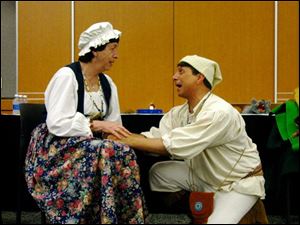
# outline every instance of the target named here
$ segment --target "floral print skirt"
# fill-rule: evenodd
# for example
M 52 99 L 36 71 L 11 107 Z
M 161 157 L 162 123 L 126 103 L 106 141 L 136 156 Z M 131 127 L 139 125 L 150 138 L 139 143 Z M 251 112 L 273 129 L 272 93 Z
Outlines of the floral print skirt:
M 102 140 L 97 138 L 81 137 L 58 137 L 49 133 L 46 124 L 42 123 L 33 130 L 25 161 L 25 176 L 29 191 L 51 223 L 89 223 L 104 224 L 117 223 L 130 224 L 145 223 L 148 215 L 140 183 L 139 166 L 137 165 L 135 152 L 126 145 L 109 140 Z

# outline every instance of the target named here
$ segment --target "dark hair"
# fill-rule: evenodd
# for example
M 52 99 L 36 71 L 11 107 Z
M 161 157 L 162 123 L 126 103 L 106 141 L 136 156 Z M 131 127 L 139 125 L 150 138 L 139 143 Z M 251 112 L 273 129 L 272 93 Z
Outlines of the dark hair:
M 95 48 L 96 47 L 90 47 L 90 52 L 89 52 L 82 56 L 79 56 L 79 57 L 78 61 L 86 63 L 91 62 L 92 59 L 94 58 L 93 51 L 103 51 L 109 43 L 119 43 L 119 38 L 115 39 L 110 39 L 109 42 L 103 45 L 99 45 Z
M 192 70 L 192 74 L 195 75 L 199 75 L 197 74 L 201 73 L 188 63 L 181 61 L 183 62 L 179 62 L 177 65 L 177 66 L 182 67 L 188 67 Z M 212 88 L 211 84 L 209 83 L 205 76 L 203 77 L 205 77 L 204 81 L 203 81 L 205 86 L 211 90 Z

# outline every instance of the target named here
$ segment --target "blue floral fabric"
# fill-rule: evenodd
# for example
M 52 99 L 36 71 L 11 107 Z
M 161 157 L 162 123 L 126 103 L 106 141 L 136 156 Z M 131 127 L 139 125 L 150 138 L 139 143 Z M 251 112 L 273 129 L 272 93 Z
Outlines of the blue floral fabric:
M 115 223 L 132 224 L 140 224 L 145 223 L 148 215 L 143 194 L 140 185 L 140 181 L 139 166 L 137 165 L 135 152 L 126 145 L 109 140 L 103 140 L 91 137 L 58 137 L 49 133 L 46 124 L 44 123 L 34 129 L 27 153 L 25 163 L 25 176 L 29 191 L 39 206 L 45 213 L 51 223 L 76 223 L 107 224 Z

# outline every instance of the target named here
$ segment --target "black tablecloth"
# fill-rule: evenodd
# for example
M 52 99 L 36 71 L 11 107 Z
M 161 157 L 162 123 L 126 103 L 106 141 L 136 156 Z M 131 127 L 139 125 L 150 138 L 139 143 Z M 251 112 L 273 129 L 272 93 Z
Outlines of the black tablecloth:
M 275 124 L 275 117 L 266 115 L 242 115 L 246 123 L 246 130 L 248 134 L 257 145 L 265 172 L 267 196 L 265 201 L 267 213 L 277 213 L 278 207 L 273 206 L 279 206 L 285 198 L 286 190 L 282 187 L 279 191 L 271 188 L 274 184 L 272 178 L 274 166 L 280 167 L 278 160 L 273 160 L 285 157 L 292 157 L 283 155 L 282 152 L 275 151 L 270 148 L 268 142 L 270 134 Z M 1 127 L 1 199 L 0 199 L 2 210 L 12 210 L 15 208 L 17 163 L 17 155 L 19 148 L 20 126 L 20 121 L 18 116 L 8 115 L 1 115 L 0 121 Z M 136 150 L 141 171 L 141 178 L 142 184 L 150 210 L 151 211 L 155 211 L 156 204 L 155 201 L 160 201 L 153 197 L 148 184 L 148 171 L 155 162 L 168 159 L 164 157 L 155 157 L 144 154 Z M 122 115 L 123 125 L 131 131 L 135 133 L 138 133 L 149 130 L 151 126 L 158 126 L 161 118 L 162 114 L 155 115 L 127 114 Z M 291 188 L 291 192 L 292 210 L 296 210 L 298 214 L 299 206 L 295 203 L 299 195 L 297 190 L 299 186 L 297 180 L 293 179 L 290 184 Z M 26 194 L 24 198 L 25 210 L 32 210 L 36 209 L 36 205 L 28 194 L 25 186 L 24 191 Z M 282 198 L 278 199 L 278 195 L 282 195 Z M 299 163 L 299 158 L 297 157 L 297 162 Z M 298 174 L 299 172 L 299 164 L 298 165 Z

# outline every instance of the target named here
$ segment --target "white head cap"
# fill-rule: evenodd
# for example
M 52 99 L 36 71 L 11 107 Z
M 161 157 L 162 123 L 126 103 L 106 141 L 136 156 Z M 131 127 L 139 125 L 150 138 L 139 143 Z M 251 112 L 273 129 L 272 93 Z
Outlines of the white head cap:
M 179 61 L 181 62 L 185 62 L 189 64 L 202 74 L 203 74 L 211 85 L 213 89 L 217 84 L 221 82 L 222 78 L 221 72 L 219 67 L 218 63 L 209 59 L 195 55 L 188 55 L 190 56 L 186 56 Z
M 121 32 L 117 30 L 114 30 L 112 26 L 109 22 L 100 22 L 90 26 L 88 29 L 81 33 L 78 44 L 79 50 L 80 48 L 79 56 L 82 56 L 89 52 L 90 52 L 90 47 L 94 47 L 95 48 L 98 46 L 104 45 L 104 44 L 108 43 L 110 39 L 116 39 L 120 37 L 121 36 Z

